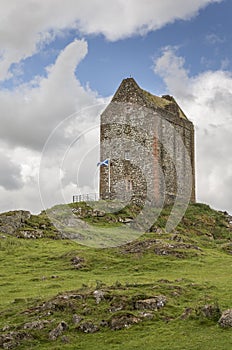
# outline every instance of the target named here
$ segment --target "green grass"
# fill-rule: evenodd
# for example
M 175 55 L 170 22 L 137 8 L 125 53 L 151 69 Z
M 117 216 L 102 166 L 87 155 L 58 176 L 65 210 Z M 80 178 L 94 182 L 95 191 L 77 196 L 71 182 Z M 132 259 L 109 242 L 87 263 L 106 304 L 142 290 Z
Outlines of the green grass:
M 0 281 L 0 329 L 7 325 L 11 328 L 1 333 L 6 334 L 11 331 L 22 332 L 24 323 L 46 318 L 50 323 L 43 330 L 26 330 L 32 337 L 18 342 L 17 349 L 102 349 L 143 349 L 150 350 L 217 349 L 230 350 L 232 345 L 231 330 L 220 328 L 216 320 L 210 320 L 197 312 L 205 304 L 218 305 L 222 311 L 232 307 L 231 298 L 232 291 L 231 268 L 231 256 L 225 247 L 231 243 L 231 231 L 223 214 L 212 210 L 207 205 L 197 204 L 189 207 L 184 218 L 173 233 L 167 234 L 162 230 L 171 208 L 165 208 L 155 225 L 161 230 L 154 232 L 148 232 L 126 246 L 100 249 L 79 244 L 74 241 L 45 238 L 31 240 L 7 236 L 0 239 L 0 260 L 1 264 Z M 102 319 L 109 319 L 116 313 L 108 311 L 113 303 L 125 303 L 121 313 L 131 313 L 139 318 L 139 311 L 133 308 L 134 300 L 150 298 L 157 295 L 166 295 L 167 303 L 161 310 L 153 311 L 153 320 L 146 319 L 128 328 L 114 331 L 107 327 L 100 327 L 99 331 L 93 334 L 86 334 L 77 330 L 71 319 L 74 313 L 82 315 L 84 321 L 90 320 L 99 326 Z M 69 343 L 64 343 L 61 336 L 55 341 L 49 340 L 48 333 L 63 320 L 70 326 L 64 333 L 69 339 Z M 102 218 L 95 226 L 99 235 L 114 229 L 119 232 L 121 227 L 116 224 L 107 222 L 105 226 Z M 47 301 L 53 302 L 59 300 L 56 308 L 49 314 L 37 308 Z M 82 299 L 61 302 L 57 295 L 67 295 L 68 291 L 82 295 Z M 96 288 L 102 290 L 107 297 L 97 305 L 92 293 Z M 85 260 L 81 269 L 75 269 L 71 259 L 77 256 L 81 257 Z M 36 227 L 47 220 L 44 213 L 42 218 L 35 217 L 31 219 Z M 187 307 L 192 309 L 191 315 L 184 320 L 180 318 Z M 26 223 L 31 227 L 32 222 Z

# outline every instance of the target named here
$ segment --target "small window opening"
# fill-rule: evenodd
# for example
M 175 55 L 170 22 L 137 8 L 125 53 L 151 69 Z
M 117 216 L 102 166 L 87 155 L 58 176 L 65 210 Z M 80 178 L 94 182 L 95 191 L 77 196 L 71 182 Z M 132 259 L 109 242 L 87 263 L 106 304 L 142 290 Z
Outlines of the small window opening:
M 127 150 L 126 149 L 125 153 L 124 157 L 125 155 L 125 160 L 130 160 L 130 152 L 131 151 Z
M 133 189 L 133 183 L 131 179 L 126 179 L 126 191 L 132 191 Z

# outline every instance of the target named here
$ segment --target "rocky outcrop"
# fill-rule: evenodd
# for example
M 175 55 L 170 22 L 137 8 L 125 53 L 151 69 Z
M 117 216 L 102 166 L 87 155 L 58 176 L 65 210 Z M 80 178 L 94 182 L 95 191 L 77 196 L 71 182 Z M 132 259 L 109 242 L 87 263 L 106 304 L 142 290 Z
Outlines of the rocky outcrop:
M 18 348 L 18 347 L 21 343 L 21 342 L 31 338 L 31 337 L 27 332 L 21 331 L 10 331 L 12 332 L 2 335 L 0 335 L 0 347 L 3 349 L 13 349 Z
M 18 230 L 22 227 L 25 226 L 25 222 L 31 217 L 31 213 L 28 211 L 18 210 L 20 211 L 12 211 L 5 213 L 0 214 L 0 232 L 13 235 Z
M 43 231 L 44 230 L 36 229 L 29 230 L 27 229 L 22 229 L 20 230 L 15 232 L 16 237 L 20 238 L 33 239 L 42 238 L 44 236 Z
M 164 240 L 151 238 L 151 239 L 133 241 L 124 245 L 121 249 L 122 253 L 127 254 L 136 254 L 148 251 L 152 252 L 157 255 L 164 256 L 174 256 L 177 258 L 185 258 L 189 256 L 196 256 L 200 255 L 202 250 L 194 244 L 186 243 L 179 241 L 173 242 L 172 236 L 170 236 L 171 242 L 165 242 Z
M 15 210 L 17 211 L 12 211 L 0 214 L 0 233 L 1 233 L 17 237 L 18 238 L 32 239 L 36 239 L 46 237 L 55 239 L 62 238 L 61 234 L 58 231 L 54 226 L 49 220 L 47 216 L 42 213 L 38 215 L 32 215 L 29 211 L 19 210 Z M 0 238 L 4 238 L 6 237 L 0 234 Z

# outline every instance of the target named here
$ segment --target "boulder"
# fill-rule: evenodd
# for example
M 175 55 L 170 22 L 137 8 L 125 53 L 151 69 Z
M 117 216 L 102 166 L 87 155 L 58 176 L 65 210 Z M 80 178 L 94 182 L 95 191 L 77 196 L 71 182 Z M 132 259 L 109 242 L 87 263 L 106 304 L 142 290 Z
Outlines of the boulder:
M 135 309 L 140 310 L 157 310 L 165 306 L 165 305 L 167 301 L 166 297 L 162 295 L 158 296 L 142 300 L 137 300 L 135 303 Z
M 80 268 L 84 267 L 84 260 L 85 262 L 84 258 L 77 256 L 76 256 L 72 258 L 71 261 L 72 264 L 75 269 L 82 269 Z
M 20 343 L 24 340 L 31 338 L 28 333 L 24 332 L 17 331 L 13 331 L 9 333 L 8 334 L 0 335 L 0 348 L 7 349 L 14 349 L 19 347 Z
M 104 292 L 101 290 L 95 290 L 93 293 L 95 299 L 97 304 L 99 304 L 104 298 Z
M 48 324 L 49 324 L 49 321 L 45 320 L 36 320 L 36 321 L 25 323 L 23 327 L 25 329 L 37 329 L 41 330 L 42 329 Z
M 139 318 L 132 314 L 128 313 L 127 314 L 119 315 L 112 316 L 111 320 L 109 322 L 109 327 L 113 330 L 118 330 L 130 327 L 131 325 L 136 324 L 140 321 L 140 318 Z
M 142 312 L 140 312 L 140 316 L 145 319 L 149 319 L 149 320 L 153 319 L 154 316 L 153 313 L 144 311 Z
M 75 325 L 79 324 L 82 320 L 83 318 L 80 316 L 76 314 L 74 314 L 72 318 L 72 320 Z
M 188 319 L 191 315 L 193 311 L 193 309 L 189 307 L 187 308 L 185 308 L 185 309 L 181 316 L 179 317 L 183 320 L 184 320 Z
M 213 305 L 209 304 L 208 305 L 204 305 L 200 310 L 204 317 L 205 317 L 212 320 L 217 321 L 220 319 L 221 313 L 219 306 L 217 304 Z
M 94 324 L 90 321 L 89 322 L 85 322 L 81 324 L 78 328 L 78 330 L 79 330 L 85 333 L 94 333 L 98 331 L 99 329 L 99 327 Z
M 232 309 L 228 309 L 224 311 L 221 316 L 218 322 L 221 327 L 232 327 Z
M 56 328 L 52 330 L 49 334 L 49 339 L 54 340 L 56 340 L 68 327 L 67 323 L 63 321 L 61 321 Z

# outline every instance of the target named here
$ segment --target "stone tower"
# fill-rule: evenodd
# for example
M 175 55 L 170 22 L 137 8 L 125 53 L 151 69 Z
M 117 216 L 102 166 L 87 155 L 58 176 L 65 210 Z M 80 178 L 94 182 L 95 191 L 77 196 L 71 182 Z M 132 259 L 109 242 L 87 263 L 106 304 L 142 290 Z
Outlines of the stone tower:
M 157 203 L 173 203 L 177 197 L 181 200 L 195 202 L 195 176 L 194 153 L 194 128 L 192 122 L 188 120 L 184 113 L 178 105 L 173 97 L 167 95 L 160 97 L 153 95 L 139 87 L 133 78 L 128 78 L 123 80 L 108 106 L 101 115 L 100 138 L 100 154 L 101 162 L 108 161 L 100 166 L 100 199 L 114 199 L 132 201 L 142 204 L 146 201 Z

